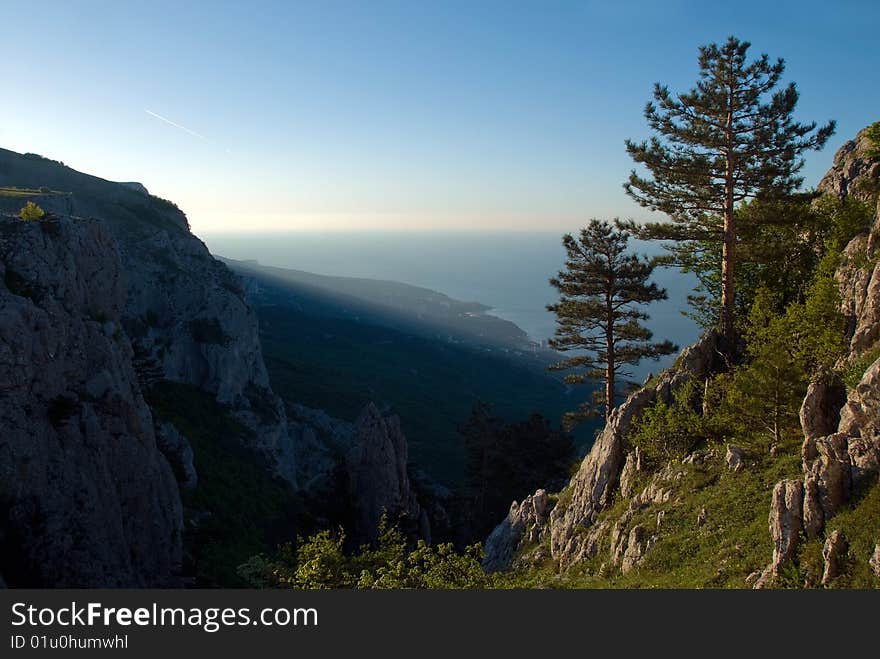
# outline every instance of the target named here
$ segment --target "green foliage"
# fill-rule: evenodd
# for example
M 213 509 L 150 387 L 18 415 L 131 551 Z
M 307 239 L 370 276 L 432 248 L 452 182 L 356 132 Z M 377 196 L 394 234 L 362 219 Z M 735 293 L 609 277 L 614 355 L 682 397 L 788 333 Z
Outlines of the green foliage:
M 474 545 L 458 553 L 450 543 L 431 547 L 421 540 L 413 547 L 409 545 L 404 534 L 395 527 L 388 527 L 383 520 L 378 541 L 374 546 L 365 545 L 352 555 L 345 552 L 345 535 L 341 528 L 338 532 L 322 531 L 306 539 L 300 539 L 295 553 L 289 544 L 280 548 L 278 555 L 271 559 L 261 556 L 253 557 L 239 567 L 238 575 L 251 585 L 257 587 L 271 586 L 284 588 L 307 589 L 355 588 L 360 589 L 457 589 L 489 587 L 493 581 L 481 568 L 482 550 L 481 545 Z
M 31 201 L 27 201 L 25 206 L 20 209 L 19 216 L 23 221 L 34 221 L 42 219 L 45 215 L 45 211 L 38 205 Z
M 880 122 L 875 122 L 868 128 L 867 135 L 870 146 L 866 153 L 866 157 L 873 159 L 880 159 Z
M 880 359 L 880 345 L 879 343 L 853 360 L 846 368 L 843 374 L 842 378 L 848 390 L 854 390 L 861 380 L 868 368 L 878 359 Z
M 700 281 L 710 293 L 716 284 L 722 291 L 716 316 L 727 341 L 733 345 L 738 262 L 735 255 L 739 236 L 735 211 L 741 203 L 754 198 L 772 199 L 787 195 L 801 185 L 802 152 L 822 147 L 834 130 L 834 121 L 816 130 L 816 123 L 800 124 L 791 120 L 799 97 L 794 82 L 777 90 L 785 67 L 781 58 L 772 64 L 766 54 L 748 62 L 749 43 L 730 37 L 725 43 L 702 46 L 699 52 L 700 78 L 696 87 L 685 93 L 674 93 L 658 83 L 654 89 L 654 100 L 646 105 L 645 117 L 654 134 L 649 141 L 626 141 L 626 149 L 635 162 L 646 167 L 651 177 L 646 177 L 633 170 L 624 188 L 641 206 L 668 214 L 673 222 L 647 224 L 643 237 L 680 242 L 676 254 L 685 261 L 702 262 L 700 270 L 712 272 L 705 260 L 711 257 L 728 275 L 715 281 Z M 707 323 L 703 305 L 698 316 Z M 725 249 L 712 248 L 712 244 L 724 243 Z
M 680 460 L 702 442 L 716 436 L 716 429 L 712 427 L 713 419 L 704 417 L 698 407 L 701 396 L 700 385 L 694 381 L 690 381 L 676 391 L 670 404 L 659 400 L 645 411 L 634 423 L 628 438 L 631 444 L 639 448 L 654 464 L 672 460 Z
M 171 422 L 191 442 L 199 484 L 195 490 L 182 492 L 188 529 L 185 534 L 185 547 L 191 563 L 184 568 L 193 574 L 197 586 L 239 586 L 245 584 L 235 570 L 246 558 L 268 551 L 295 537 L 301 511 L 300 500 L 286 483 L 274 479 L 261 459 L 246 448 L 252 439 L 249 431 L 230 417 L 228 411 L 209 395 L 192 386 L 164 381 L 152 388 L 146 396 L 156 418 Z
M 849 196 L 840 199 L 829 195 L 825 195 L 817 201 L 815 211 L 823 224 L 824 231 L 820 236 L 824 241 L 824 252 L 829 253 L 840 253 L 854 237 L 869 231 L 873 221 L 874 212 L 870 204 Z
M 652 333 L 642 324 L 649 316 L 638 307 L 667 298 L 666 290 L 649 281 L 655 265 L 653 260 L 626 252 L 635 224 L 617 220 L 613 223 L 592 219 L 576 238 L 569 233 L 562 237 L 567 256 L 565 267 L 549 282 L 560 292 L 560 301 L 546 308 L 557 315 L 556 335 L 550 341 L 550 347 L 563 352 L 574 352 L 573 356 L 550 366 L 551 370 L 569 371 L 564 380 L 570 384 L 583 384 L 603 380 L 605 384 L 604 390 L 594 390 L 592 398 L 564 416 L 566 426 L 570 428 L 579 422 L 597 415 L 599 406 L 604 407 L 604 417 L 608 418 L 615 405 L 618 380 L 628 375 L 627 368 L 637 364 L 644 358 L 656 359 L 678 349 L 670 341 L 652 342 Z
M 839 292 L 832 275 L 826 272 L 827 264 L 820 264 L 814 280 L 806 292 L 806 301 L 793 303 L 781 312 L 778 295 L 763 287 L 758 288 L 745 330 L 748 362 L 735 370 L 721 405 L 722 414 L 726 415 L 732 428 L 765 444 L 769 435 L 771 448 L 780 446 L 784 435 L 800 436 L 798 411 L 810 380 L 820 377 L 828 377 L 836 361 L 845 351 L 844 319 L 839 310 Z M 760 429 L 761 435 L 748 430 Z
M 842 574 L 835 585 L 839 587 L 858 588 L 880 588 L 880 579 L 872 571 L 869 562 L 875 548 L 880 542 L 880 481 L 875 474 L 870 481 L 862 484 L 846 508 L 829 520 L 825 534 L 838 530 L 847 538 L 849 546 Z
M 511 423 L 491 414 L 491 407 L 478 401 L 474 405 L 470 418 L 458 429 L 464 441 L 466 456 L 464 485 L 458 493 L 460 504 L 454 515 L 459 526 L 458 536 L 468 539 L 485 538 L 508 511 L 511 502 L 541 487 L 552 489 L 558 488 L 567 478 L 570 466 L 574 460 L 574 447 L 571 436 L 562 430 L 556 429 L 541 415 L 533 414 L 527 421 Z

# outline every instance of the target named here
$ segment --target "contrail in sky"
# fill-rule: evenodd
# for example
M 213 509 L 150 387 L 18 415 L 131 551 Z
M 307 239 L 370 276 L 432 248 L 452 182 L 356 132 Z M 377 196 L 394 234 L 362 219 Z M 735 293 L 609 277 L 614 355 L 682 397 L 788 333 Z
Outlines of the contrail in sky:
M 169 119 L 147 109 L 143 110 L 148 114 L 172 126 L 184 131 L 189 134 L 210 143 L 210 140 L 206 137 L 197 132 L 183 126 Z

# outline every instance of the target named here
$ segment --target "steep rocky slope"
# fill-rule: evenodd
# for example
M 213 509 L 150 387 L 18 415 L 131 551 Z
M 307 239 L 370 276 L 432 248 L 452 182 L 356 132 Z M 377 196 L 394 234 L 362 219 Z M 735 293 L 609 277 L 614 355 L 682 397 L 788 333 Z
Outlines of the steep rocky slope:
M 133 349 L 121 323 L 126 301 L 126 274 L 113 237 L 103 223 L 65 218 L 26 223 L 6 215 L 0 218 L 0 511 L 1 574 L 6 583 L 15 586 L 174 586 L 181 561 L 182 508 L 173 472 L 157 446 L 153 422 L 131 364 Z
M 134 347 L 136 368 L 144 386 L 159 378 L 191 384 L 216 396 L 218 401 L 231 407 L 236 417 L 255 432 L 253 448 L 261 452 L 279 474 L 294 484 L 296 480 L 293 445 L 288 433 L 284 407 L 271 389 L 261 353 L 256 317 L 246 301 L 240 280 L 209 253 L 204 244 L 190 232 L 185 215 L 172 203 L 149 195 L 143 186 L 115 183 L 81 173 L 59 163 L 31 154 L 22 155 L 0 148 L 0 185 L 31 189 L 36 193 L 27 197 L 55 215 L 101 219 L 116 242 L 127 283 L 121 321 Z M 16 213 L 23 203 L 22 197 L 0 197 L 0 209 Z
M 801 407 L 802 440 L 780 448 L 777 454 L 756 453 L 734 445 L 708 446 L 659 468 L 646 469 L 641 454 L 626 441 L 633 422 L 656 400 L 668 402 L 675 391 L 690 379 L 702 380 L 719 368 L 711 334 L 684 352 L 673 367 L 631 395 L 617 409 L 567 487 L 555 495 L 540 490 L 512 508 L 486 542 L 484 565 L 489 570 L 515 569 L 515 583 L 614 586 L 694 586 L 763 587 L 783 585 L 834 585 L 844 572 L 849 583 L 880 586 L 880 487 L 877 483 L 880 461 L 880 265 L 877 255 L 880 232 L 880 162 L 867 156 L 869 145 L 865 130 L 838 152 L 832 169 L 821 182 L 819 192 L 841 198 L 849 196 L 878 205 L 872 229 L 849 242 L 835 276 L 840 289 L 842 310 L 848 321 L 849 350 L 837 367 L 855 378 L 848 387 L 826 380 L 811 384 Z

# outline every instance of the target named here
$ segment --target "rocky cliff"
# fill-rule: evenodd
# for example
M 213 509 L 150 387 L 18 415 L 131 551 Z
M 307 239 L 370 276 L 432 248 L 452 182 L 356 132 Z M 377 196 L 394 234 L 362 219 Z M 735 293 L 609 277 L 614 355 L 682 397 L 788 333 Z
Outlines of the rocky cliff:
M 0 148 L 0 185 L 32 190 L 28 198 L 55 215 L 101 219 L 115 242 L 127 284 L 120 320 L 132 344 L 136 369 L 144 387 L 159 379 L 191 384 L 214 395 L 218 401 L 230 407 L 237 419 L 253 431 L 255 439 L 250 448 L 258 450 L 281 476 L 293 484 L 297 483 L 293 442 L 288 434 L 285 408 L 271 389 L 262 356 L 256 318 L 246 301 L 240 279 L 209 253 L 205 245 L 190 232 L 185 215 L 172 203 L 150 195 L 141 184 L 111 182 L 76 171 L 60 163 L 31 154 L 22 155 Z M 0 196 L 0 210 L 17 213 L 23 198 Z
M 876 211 L 870 232 L 854 237 L 844 250 L 842 261 L 835 274 L 840 290 L 842 310 L 848 321 L 849 352 L 841 360 L 841 367 L 856 371 L 858 382 L 847 392 L 843 385 L 823 381 L 811 383 L 801 407 L 800 418 L 804 439 L 801 451 L 803 478 L 783 480 L 775 485 L 769 518 L 770 533 L 773 543 L 772 559 L 754 586 L 764 588 L 778 580 L 783 570 L 795 561 L 803 540 L 824 539 L 823 555 L 824 565 L 822 584 L 827 586 L 837 574 L 840 555 L 846 553 L 847 539 L 837 529 L 826 536 L 826 525 L 851 499 L 861 486 L 880 471 L 880 356 L 877 352 L 880 335 L 880 212 L 880 161 L 867 155 L 873 147 L 866 128 L 837 152 L 831 169 L 819 184 L 818 191 L 841 199 L 849 197 L 872 205 Z M 875 554 L 880 552 L 880 529 L 877 530 Z
M 102 222 L 61 218 L 26 223 L 6 215 L 0 218 L 0 503 L 0 574 L 11 586 L 174 586 L 181 561 L 182 514 L 178 488 L 170 466 L 157 446 L 154 424 L 132 366 L 133 348 L 121 324 L 126 310 L 127 276 L 114 236 Z

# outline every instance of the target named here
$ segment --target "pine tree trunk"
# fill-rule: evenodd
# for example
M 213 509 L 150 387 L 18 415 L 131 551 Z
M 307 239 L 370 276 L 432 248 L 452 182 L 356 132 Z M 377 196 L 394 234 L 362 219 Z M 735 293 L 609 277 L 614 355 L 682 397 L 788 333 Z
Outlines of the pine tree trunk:
M 615 405 L 615 365 L 616 359 L 614 349 L 613 322 L 609 322 L 609 328 L 606 332 L 606 343 L 607 359 L 606 368 L 605 415 L 605 420 L 608 422 Z
M 733 105 L 733 88 L 730 92 L 728 112 L 726 119 L 726 129 L 727 147 L 725 156 L 726 160 L 723 238 L 722 256 L 721 307 L 720 321 L 722 334 L 728 350 L 732 349 L 734 342 L 734 315 L 735 311 L 734 300 L 734 276 L 736 237 L 734 222 L 734 164 Z

